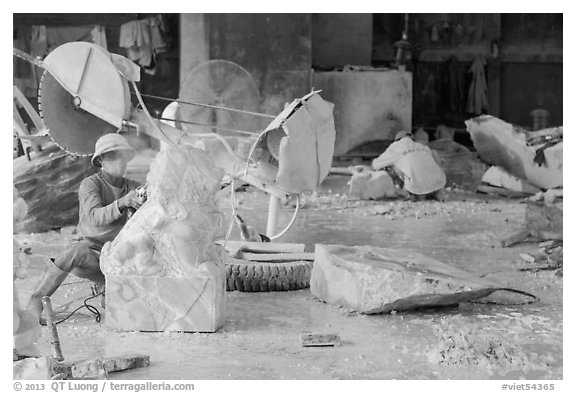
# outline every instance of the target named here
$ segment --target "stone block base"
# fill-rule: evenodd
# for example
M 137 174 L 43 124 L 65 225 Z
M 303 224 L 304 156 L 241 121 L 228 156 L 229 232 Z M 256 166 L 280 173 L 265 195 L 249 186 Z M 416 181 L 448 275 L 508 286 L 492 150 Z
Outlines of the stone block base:
M 224 310 L 225 282 L 224 272 L 216 277 L 209 275 L 200 275 L 196 277 L 186 277 L 182 278 L 147 276 L 106 276 L 106 306 L 105 315 L 106 325 L 110 328 L 125 331 L 174 331 L 197 332 L 214 332 L 222 326 Z
M 317 245 L 315 251 L 315 260 L 311 276 L 310 291 L 318 298 L 330 304 L 337 305 L 368 314 L 411 309 L 430 306 L 452 305 L 488 295 L 497 287 L 494 283 L 443 263 L 416 253 L 409 253 L 398 250 L 365 246 L 361 247 L 350 247 L 334 245 Z
M 349 183 L 349 196 L 365 200 L 369 199 L 392 198 L 397 196 L 395 187 L 392 179 L 388 173 L 384 171 L 366 171 L 358 173 L 354 173 Z

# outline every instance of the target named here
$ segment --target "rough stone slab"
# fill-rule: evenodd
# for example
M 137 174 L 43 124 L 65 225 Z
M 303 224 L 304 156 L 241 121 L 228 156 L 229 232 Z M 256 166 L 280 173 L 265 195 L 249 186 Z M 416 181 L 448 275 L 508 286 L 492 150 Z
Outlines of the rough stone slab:
M 104 362 L 100 359 L 93 359 L 80 362 L 71 366 L 71 373 L 72 379 L 108 379 L 108 373 L 105 367 Z
M 53 375 L 62 374 L 67 378 L 78 379 L 82 378 L 103 379 L 107 379 L 109 373 L 123 371 L 150 366 L 150 355 L 127 355 L 112 357 L 91 359 L 73 362 L 66 361 L 53 363 Z
M 514 191 L 532 194 L 540 193 L 540 189 L 536 187 L 524 180 L 510 174 L 500 167 L 493 166 L 483 175 L 482 181 L 490 185 L 497 187 L 502 187 Z
M 32 161 L 28 161 L 25 155 L 13 160 L 13 183 L 20 195 L 26 202 L 28 206 L 28 214 L 17 224 L 15 229 L 19 232 L 38 233 L 65 226 L 78 224 L 78 189 L 82 180 L 96 172 L 96 168 L 91 165 L 89 157 L 74 157 L 61 150 L 55 145 L 47 145 L 42 152 L 34 153 Z
M 552 205 L 527 201 L 526 206 L 526 212 L 525 216 L 526 222 L 526 226 L 530 231 L 549 232 L 559 234 L 563 234 L 563 203 L 558 203 Z
M 365 246 L 352 247 L 336 245 L 325 245 L 317 244 L 315 261 L 312 272 L 310 289 L 313 295 L 327 303 L 344 307 L 366 314 L 412 309 L 429 306 L 451 305 L 485 296 L 491 293 L 497 285 L 488 280 L 478 278 L 471 274 L 420 254 L 390 249 Z
M 482 177 L 486 171 L 487 165 L 480 161 L 477 154 L 472 152 L 464 146 L 452 140 L 454 129 L 450 131 L 445 131 L 444 133 L 450 134 L 449 138 L 443 138 L 437 139 L 429 143 L 429 146 L 438 158 L 437 161 L 443 170 L 446 176 L 446 185 L 456 185 L 461 188 L 468 191 L 475 192 L 482 180 Z M 447 130 L 447 127 L 439 126 L 438 131 L 442 134 L 443 130 Z
M 388 197 L 393 197 L 397 196 L 395 187 L 392 179 L 388 173 L 384 171 L 364 171 L 362 172 L 353 174 L 349 182 L 349 195 L 352 197 L 356 197 L 362 199 L 378 199 Z
M 106 324 L 109 328 L 125 331 L 173 331 L 196 332 L 214 332 L 222 326 L 224 310 L 225 272 L 214 274 L 210 273 L 184 278 L 153 276 L 115 276 L 107 275 L 106 280 Z
M 520 178 L 525 179 L 535 186 L 546 189 L 559 187 L 563 185 L 563 141 L 544 150 L 545 164 L 541 166 L 534 162 L 534 157 L 539 146 L 528 146 L 528 133 L 513 125 L 495 117 L 487 115 L 482 115 L 465 121 L 469 133 L 478 153 L 483 160 L 489 164 L 501 167 L 511 174 Z
M 50 361 L 45 357 L 41 357 L 37 358 L 28 358 L 21 360 L 13 362 L 13 380 L 45 380 L 50 378 Z

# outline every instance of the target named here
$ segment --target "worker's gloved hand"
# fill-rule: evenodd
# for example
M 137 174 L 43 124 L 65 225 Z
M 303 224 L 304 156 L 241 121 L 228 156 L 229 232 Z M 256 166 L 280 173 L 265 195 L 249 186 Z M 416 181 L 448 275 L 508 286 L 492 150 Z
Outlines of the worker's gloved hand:
M 143 200 L 139 196 L 138 192 L 135 190 L 133 190 L 129 192 L 129 193 L 122 197 L 118 199 L 118 208 L 121 210 L 125 210 L 126 208 L 130 208 L 137 209 L 143 204 Z

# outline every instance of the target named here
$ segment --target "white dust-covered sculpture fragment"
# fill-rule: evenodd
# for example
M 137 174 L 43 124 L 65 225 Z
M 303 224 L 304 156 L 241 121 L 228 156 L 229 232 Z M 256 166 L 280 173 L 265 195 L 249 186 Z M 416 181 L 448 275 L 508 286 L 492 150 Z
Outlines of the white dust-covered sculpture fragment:
M 225 286 L 225 259 L 227 255 L 222 247 L 215 244 L 215 240 L 223 233 L 223 216 L 214 203 L 214 193 L 219 188 L 222 172 L 214 166 L 210 157 L 202 151 L 188 146 L 178 146 L 161 151 L 152 164 L 147 178 L 148 200 L 133 216 L 113 242 L 107 243 L 102 250 L 101 267 L 106 277 L 106 322 L 109 327 L 121 330 L 156 331 L 189 331 L 214 332 L 220 327 L 223 319 Z

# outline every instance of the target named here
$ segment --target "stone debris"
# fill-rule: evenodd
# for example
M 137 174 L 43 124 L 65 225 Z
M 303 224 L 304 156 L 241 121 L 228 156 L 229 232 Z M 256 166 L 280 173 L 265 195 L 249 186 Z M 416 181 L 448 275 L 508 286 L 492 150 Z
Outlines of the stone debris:
M 349 182 L 349 195 L 351 198 L 370 199 L 392 198 L 397 197 L 396 189 L 393 181 L 389 174 L 385 171 L 373 171 L 369 169 L 359 170 L 353 171 L 352 177 Z
M 529 360 L 521 348 L 495 333 L 486 333 L 480 334 L 471 327 L 460 323 L 454 323 L 447 319 L 441 319 L 433 331 L 440 342 L 429 350 L 428 361 L 448 366 L 473 366 L 489 369 L 492 374 L 497 373 L 504 369 L 508 371 L 512 369 L 524 369 L 528 367 Z
M 493 166 L 488 169 L 482 178 L 483 182 L 496 187 L 499 187 L 514 191 L 530 194 L 536 194 L 541 190 L 526 181 L 510 174 L 502 168 L 497 166 Z
M 556 274 L 559 276 L 563 276 L 563 248 L 562 241 L 557 241 L 554 240 L 540 243 L 538 251 L 531 253 L 521 253 L 520 256 L 523 261 L 528 264 L 526 267 L 521 268 L 521 270 L 537 271 L 542 270 L 556 270 Z

